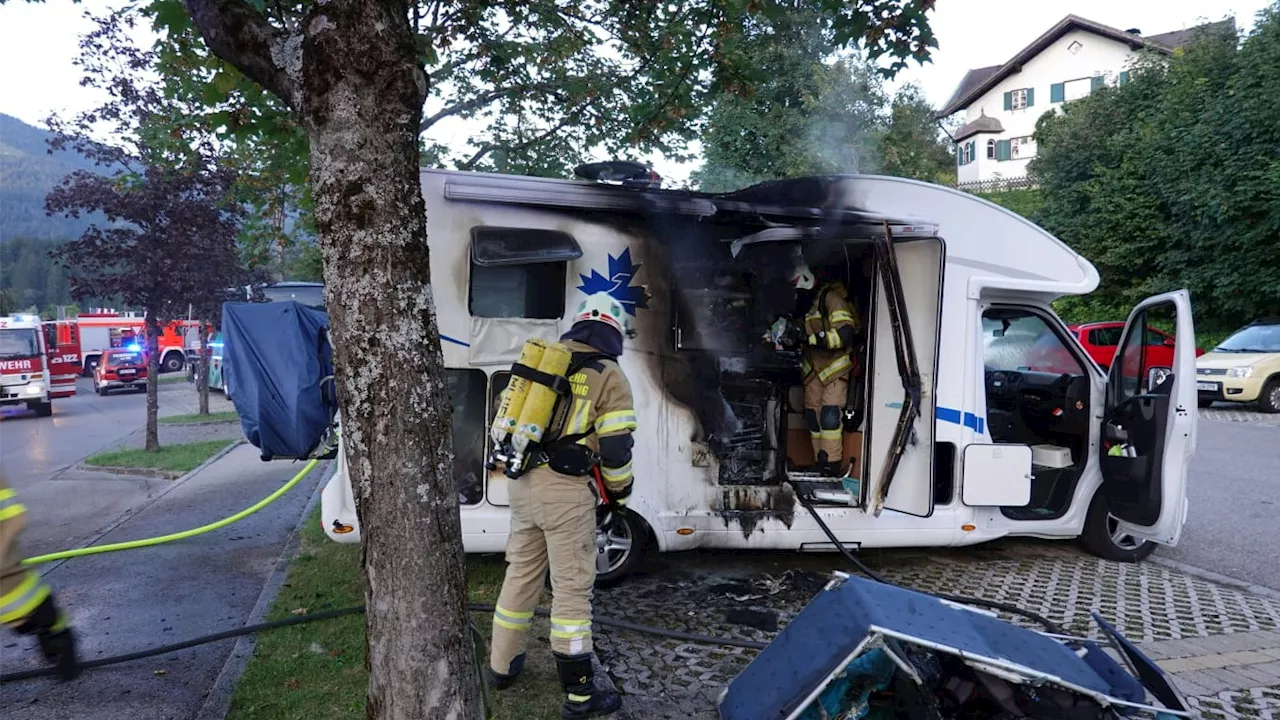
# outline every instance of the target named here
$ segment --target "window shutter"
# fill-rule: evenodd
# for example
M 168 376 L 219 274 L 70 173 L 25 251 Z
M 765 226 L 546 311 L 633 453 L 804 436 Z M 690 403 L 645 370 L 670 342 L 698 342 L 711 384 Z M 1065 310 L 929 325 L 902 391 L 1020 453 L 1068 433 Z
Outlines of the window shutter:
M 1026 88 L 1026 107 L 1031 108 L 1034 104 L 1034 88 Z
M 971 162 L 976 158 L 976 141 L 969 141 L 969 154 L 968 156 Z
M 1119 74 L 1119 80 L 1118 84 L 1122 86 L 1129 82 L 1129 71 L 1121 71 Z
M 963 147 L 957 143 L 956 150 L 956 157 L 958 166 L 963 165 Z
M 1009 140 L 1002 140 L 997 141 L 996 150 L 996 159 L 999 161 L 1005 161 L 1011 159 L 1011 149 Z
M 1003 93 L 1003 109 L 1007 111 L 1012 111 L 1012 91 Z
M 1051 90 L 1050 103 L 1059 103 L 1064 102 L 1065 96 L 1065 83 L 1053 83 L 1051 86 Z
M 1091 77 L 1091 91 L 1099 89 L 1103 87 L 1105 82 L 1105 78 L 1100 75 L 1096 75 Z

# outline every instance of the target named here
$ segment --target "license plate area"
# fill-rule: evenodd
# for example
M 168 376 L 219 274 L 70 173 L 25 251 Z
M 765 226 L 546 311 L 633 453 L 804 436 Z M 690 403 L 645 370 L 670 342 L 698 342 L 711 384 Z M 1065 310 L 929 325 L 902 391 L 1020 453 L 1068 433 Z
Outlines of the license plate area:
M 1198 381 L 1197 386 L 1198 391 L 1211 392 L 1220 392 L 1220 383 L 1216 382 Z

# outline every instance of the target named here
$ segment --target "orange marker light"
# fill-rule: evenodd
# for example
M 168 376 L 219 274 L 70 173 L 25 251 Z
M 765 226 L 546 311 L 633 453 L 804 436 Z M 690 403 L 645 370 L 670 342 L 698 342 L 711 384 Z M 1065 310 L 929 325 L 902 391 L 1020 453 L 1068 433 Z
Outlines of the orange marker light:
M 976 526 L 972 524 L 962 524 L 962 530 L 966 532 L 976 530 Z
M 676 531 L 678 535 L 686 536 L 692 534 L 695 532 L 693 528 L 680 528 Z

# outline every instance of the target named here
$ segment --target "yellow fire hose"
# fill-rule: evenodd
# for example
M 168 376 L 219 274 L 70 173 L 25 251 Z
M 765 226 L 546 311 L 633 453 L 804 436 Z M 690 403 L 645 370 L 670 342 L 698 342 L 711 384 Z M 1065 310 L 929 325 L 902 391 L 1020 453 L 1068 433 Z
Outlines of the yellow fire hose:
M 312 459 L 292 478 L 272 493 L 255 504 L 235 514 L 197 528 L 155 537 L 106 545 L 94 546 L 57 552 L 25 559 L 21 564 L 29 566 L 63 559 L 116 551 L 152 546 L 193 537 L 213 531 L 236 522 L 262 509 L 276 500 L 292 488 L 312 471 L 318 463 L 319 459 Z

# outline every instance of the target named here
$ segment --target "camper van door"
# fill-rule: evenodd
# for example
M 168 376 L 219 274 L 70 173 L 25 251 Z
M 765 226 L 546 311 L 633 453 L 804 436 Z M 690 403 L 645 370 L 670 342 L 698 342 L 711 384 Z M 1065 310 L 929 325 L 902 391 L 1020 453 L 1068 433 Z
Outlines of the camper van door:
M 1131 311 L 1109 374 L 1099 446 L 1103 491 L 1109 513 L 1118 520 L 1121 531 L 1161 544 L 1176 545 L 1186 516 L 1186 472 L 1196 444 L 1198 410 L 1195 371 L 1195 338 L 1188 291 L 1180 290 L 1148 298 Z M 1172 324 L 1175 334 L 1172 368 L 1151 367 L 1146 356 L 1151 335 L 1145 328 L 1162 323 Z
M 894 327 L 884 281 L 877 282 L 872 333 L 867 422 L 869 438 L 863 473 L 868 487 L 867 501 L 872 512 L 878 515 L 882 508 L 922 517 L 931 516 L 933 509 L 933 457 L 935 418 L 935 393 L 944 250 L 942 241 L 935 237 L 894 242 L 893 246 L 903 298 L 902 319 L 909 328 L 916 365 L 920 376 L 919 413 L 909 430 L 910 434 L 891 476 L 884 473 L 892 466 L 896 433 L 906 392 L 895 347 L 895 337 L 901 330 Z M 889 483 L 882 507 L 877 507 L 876 499 L 882 496 L 884 483 Z

